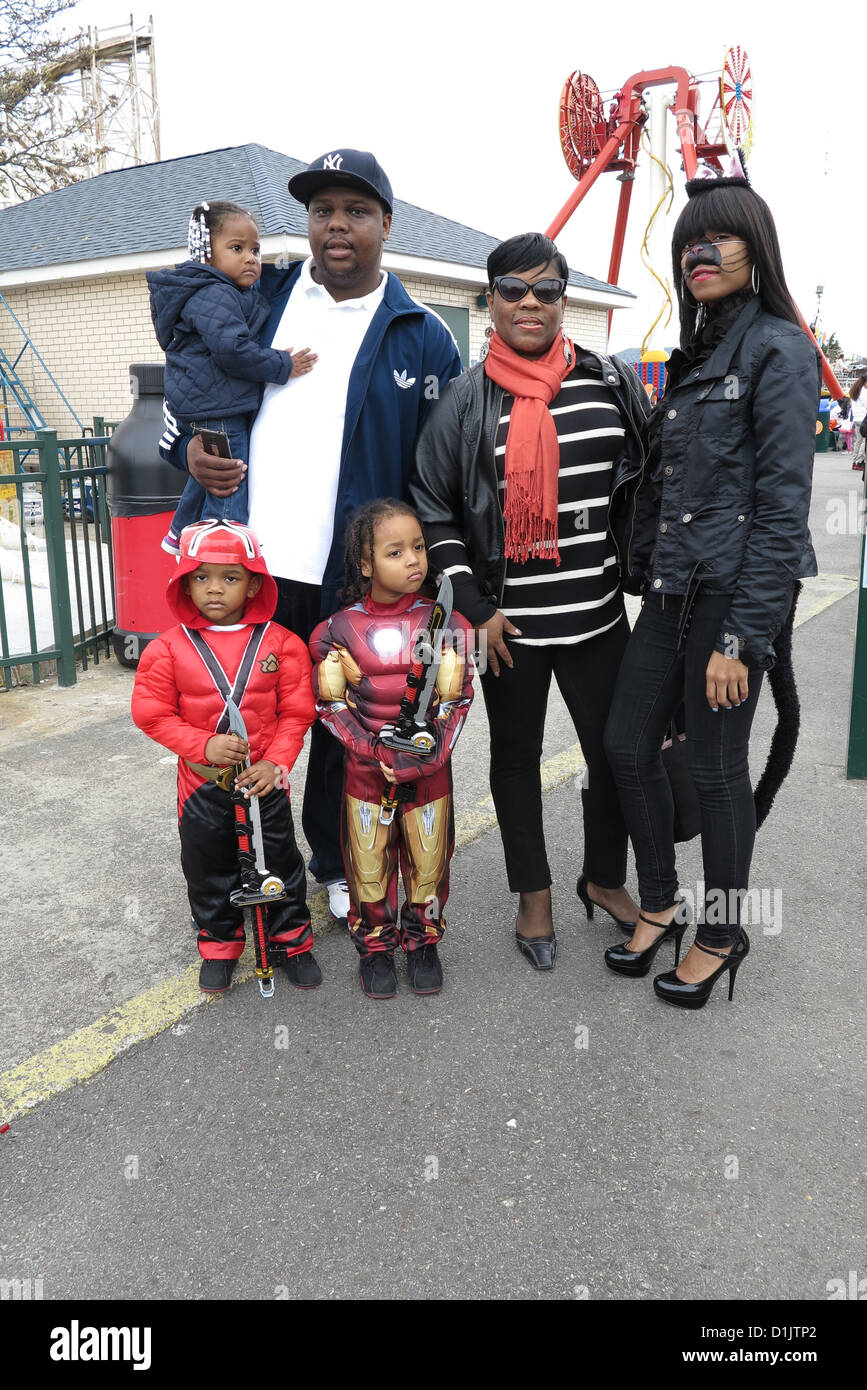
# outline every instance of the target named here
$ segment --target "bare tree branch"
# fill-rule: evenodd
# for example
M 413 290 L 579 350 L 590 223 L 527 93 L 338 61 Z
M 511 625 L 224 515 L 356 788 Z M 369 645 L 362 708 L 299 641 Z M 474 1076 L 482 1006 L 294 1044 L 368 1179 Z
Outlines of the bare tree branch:
M 90 52 L 78 34 L 71 36 L 52 27 L 57 17 L 75 6 L 78 0 L 0 0 L 0 197 L 28 198 L 78 180 L 90 173 L 94 152 L 91 142 L 81 138 L 92 131 L 94 120 L 105 112 L 73 114 L 63 109 L 57 100 L 60 71 L 75 56 L 86 62 Z

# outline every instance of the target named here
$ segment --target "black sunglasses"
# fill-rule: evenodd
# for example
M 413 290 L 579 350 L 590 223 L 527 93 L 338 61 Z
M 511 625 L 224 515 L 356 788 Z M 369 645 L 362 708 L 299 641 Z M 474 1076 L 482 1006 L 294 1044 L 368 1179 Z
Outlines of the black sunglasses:
M 567 281 L 561 278 L 543 278 L 531 284 L 516 276 L 505 275 L 494 277 L 493 289 L 497 291 L 505 302 L 517 303 L 531 292 L 540 303 L 552 305 L 558 302 L 565 292 Z

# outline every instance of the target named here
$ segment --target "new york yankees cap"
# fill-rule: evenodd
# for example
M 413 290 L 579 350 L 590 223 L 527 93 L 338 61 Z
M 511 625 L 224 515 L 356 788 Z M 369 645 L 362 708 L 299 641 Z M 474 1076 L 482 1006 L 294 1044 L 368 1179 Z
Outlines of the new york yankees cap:
M 372 153 L 348 148 L 341 148 L 329 152 L 317 158 L 303 171 L 295 175 L 289 180 L 288 189 L 294 198 L 308 206 L 311 198 L 318 190 L 324 187 L 342 184 L 359 187 L 379 200 L 390 214 L 393 210 L 393 195 L 391 185 L 388 178 Z

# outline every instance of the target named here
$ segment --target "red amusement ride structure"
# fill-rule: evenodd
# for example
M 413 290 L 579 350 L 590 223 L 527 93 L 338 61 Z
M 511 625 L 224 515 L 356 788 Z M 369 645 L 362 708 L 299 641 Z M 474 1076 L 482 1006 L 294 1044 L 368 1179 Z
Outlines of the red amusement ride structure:
M 747 54 L 739 46 L 728 50 L 708 117 L 702 124 L 699 108 L 700 81 L 679 66 L 637 72 L 613 95 L 607 115 L 597 83 L 587 75 L 576 71 L 565 81 L 559 104 L 559 135 L 566 162 L 578 185 L 546 230 L 548 236 L 555 239 L 603 171 L 617 171 L 621 184 L 607 282 L 618 283 L 632 191 L 642 134 L 649 121 L 649 109 L 644 93 L 649 88 L 675 85 L 675 94 L 671 104 L 686 181 L 697 176 L 700 164 L 722 171 L 721 157 L 739 150 L 746 158 L 751 144 L 752 79 Z M 844 394 L 831 367 L 823 353 L 823 377 L 833 399 Z M 802 327 L 810 332 L 802 316 Z

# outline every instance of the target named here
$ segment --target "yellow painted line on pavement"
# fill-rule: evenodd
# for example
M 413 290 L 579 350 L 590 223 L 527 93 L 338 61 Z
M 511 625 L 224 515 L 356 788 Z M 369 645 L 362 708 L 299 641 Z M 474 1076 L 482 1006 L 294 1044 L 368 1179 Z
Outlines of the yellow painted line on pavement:
M 857 580 L 848 576 L 836 575 L 821 575 L 811 580 L 806 580 L 796 613 L 795 628 L 808 621 L 857 589 Z
M 491 796 L 480 801 L 475 808 L 456 815 L 455 830 L 455 845 L 456 851 L 474 842 L 497 825 L 497 819 Z M 542 790 L 544 794 L 576 777 L 586 765 L 578 742 L 552 757 L 541 764 Z
M 214 997 L 202 995 L 197 984 L 199 967 L 197 962 L 178 975 L 161 982 L 58 1043 L 0 1075 L 0 1116 L 5 1123 L 78 1083 L 90 1079 L 129 1048 L 176 1025 L 191 1010 L 211 1004 Z M 802 625 L 856 589 L 858 581 L 846 576 L 822 575 L 817 581 L 807 581 L 795 624 Z M 456 850 L 463 849 L 496 827 L 497 819 L 490 795 L 456 817 Z M 578 742 L 543 762 L 541 769 L 543 795 L 575 778 L 586 765 Z M 320 936 L 334 927 L 328 911 L 325 891 L 315 894 L 310 903 L 314 935 Z M 249 946 L 233 983 L 239 984 L 253 975 L 252 954 Z
M 154 986 L 38 1054 L 0 1074 L 0 1120 L 4 1123 L 75 1085 L 93 1077 L 127 1049 L 176 1025 L 193 1009 L 213 1004 L 214 996 L 203 995 L 198 988 L 199 963 L 195 963 L 181 973 Z M 456 849 L 462 849 L 496 826 L 497 820 L 490 796 L 456 818 Z M 578 743 L 542 764 L 542 785 L 544 793 L 574 777 L 585 764 Z M 327 908 L 327 894 L 321 890 L 310 899 L 314 936 L 320 936 L 335 926 Z M 252 949 L 248 945 L 232 987 L 253 976 Z
M 0 1112 L 6 1122 L 40 1102 L 94 1075 L 129 1047 L 172 1026 L 190 1009 L 209 1001 L 197 988 L 198 965 L 192 965 L 180 975 L 163 981 L 61 1041 L 0 1075 Z

